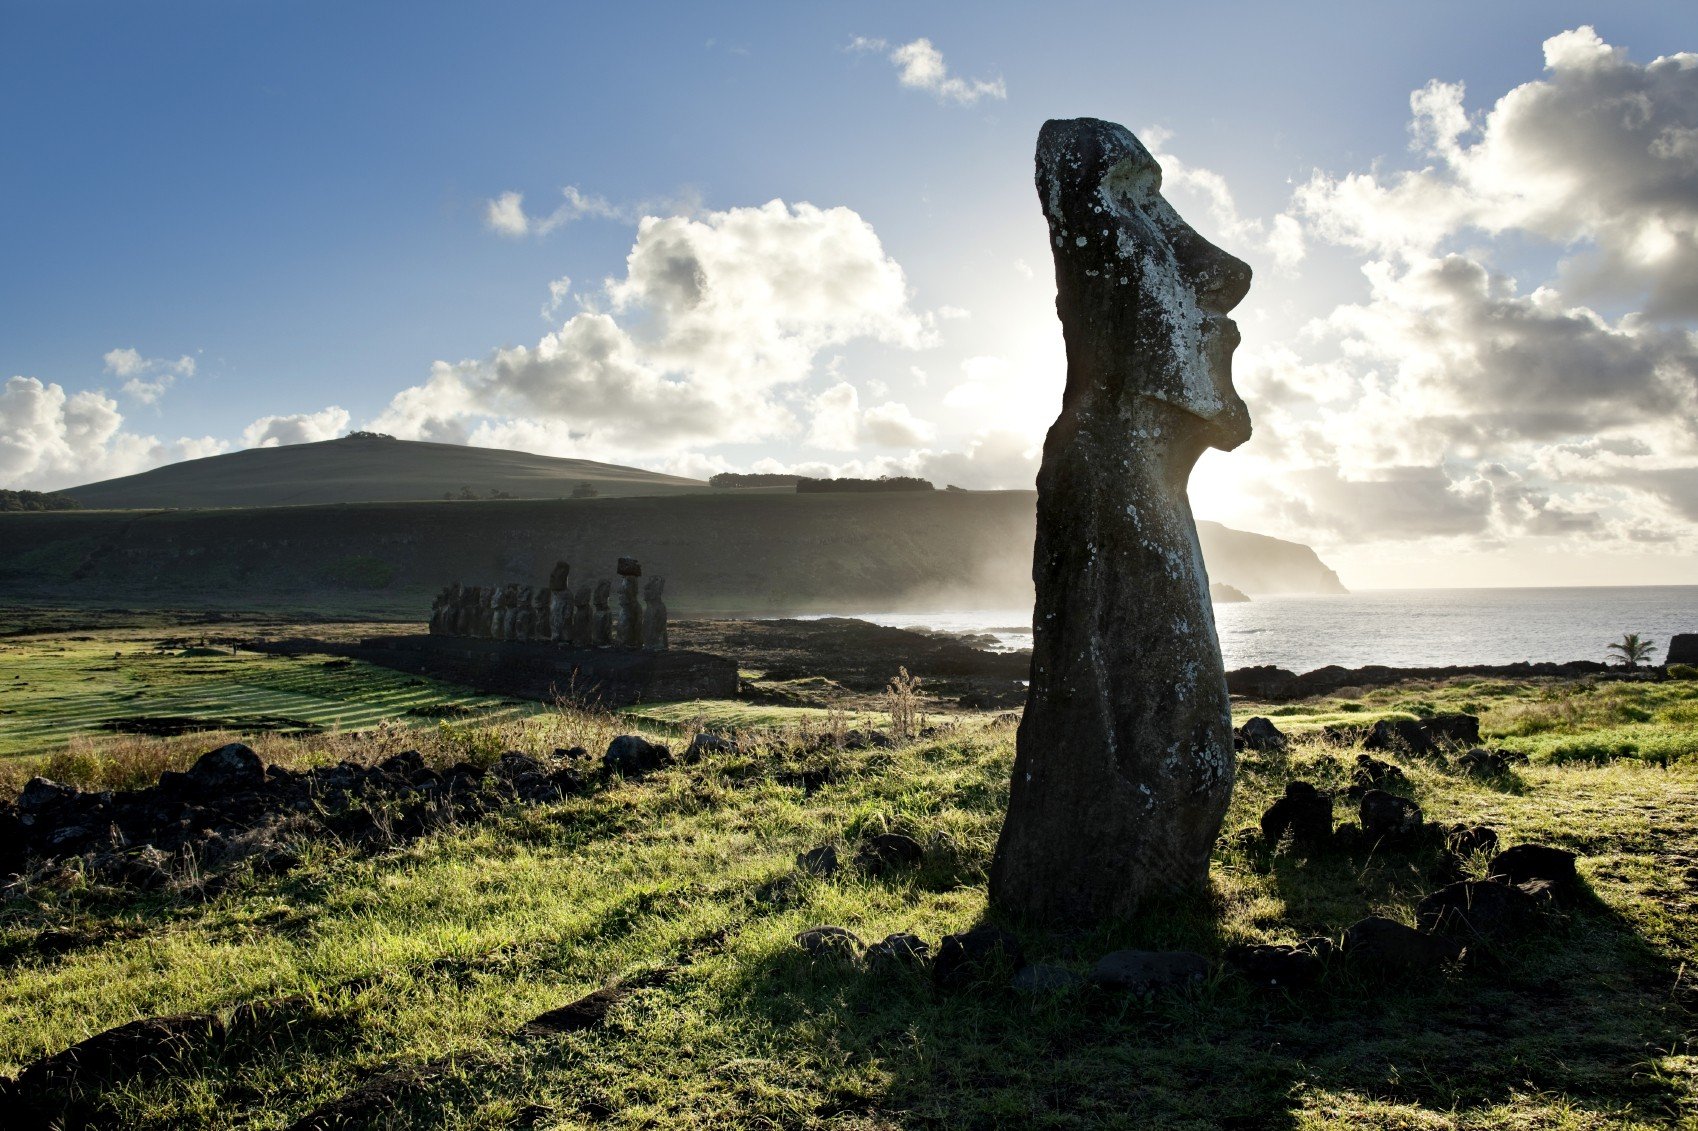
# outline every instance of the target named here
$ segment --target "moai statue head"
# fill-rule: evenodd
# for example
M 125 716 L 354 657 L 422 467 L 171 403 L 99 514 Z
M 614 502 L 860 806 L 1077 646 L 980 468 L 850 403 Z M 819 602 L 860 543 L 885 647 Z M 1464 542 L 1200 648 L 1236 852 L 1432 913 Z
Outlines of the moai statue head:
M 1241 337 L 1227 313 L 1247 294 L 1252 274 L 1247 264 L 1211 244 L 1182 219 L 1161 195 L 1162 169 L 1145 147 L 1124 127 L 1092 118 L 1046 122 L 1036 152 L 1037 177 L 1057 268 L 1058 308 L 1070 354 L 1063 413 L 1109 420 L 1119 417 L 1128 399 L 1143 397 L 1167 403 L 1193 418 L 1190 428 L 1201 445 L 1230 450 L 1250 437 L 1249 411 L 1232 384 L 1230 358 Z
M 612 590 L 611 580 L 603 579 L 595 582 L 592 601 L 595 608 L 601 610 L 608 608 Z
M 575 608 L 587 608 L 591 606 L 592 600 L 592 585 L 586 582 L 579 585 L 573 593 L 572 598 L 572 603 Z
M 643 596 L 645 601 L 651 603 L 662 601 L 665 582 L 664 578 L 656 576 L 650 576 L 643 584 Z
M 566 591 L 569 587 L 570 564 L 563 559 L 555 563 L 550 573 L 547 586 L 550 591 Z
M 539 588 L 534 591 L 532 602 L 533 609 L 538 612 L 543 612 L 551 609 L 551 590 L 547 588 Z

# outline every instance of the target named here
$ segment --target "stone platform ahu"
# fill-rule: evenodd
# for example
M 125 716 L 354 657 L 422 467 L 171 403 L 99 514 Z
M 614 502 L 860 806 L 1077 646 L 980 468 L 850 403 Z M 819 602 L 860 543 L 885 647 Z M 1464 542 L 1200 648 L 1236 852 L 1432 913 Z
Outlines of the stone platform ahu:
M 456 582 L 439 591 L 432 605 L 427 636 L 367 639 L 361 646 L 365 657 L 392 667 L 450 678 L 510 694 L 547 699 L 561 697 L 612 705 L 694 698 L 734 697 L 738 687 L 735 662 L 713 654 L 669 649 L 663 577 L 644 578 L 636 558 L 620 557 L 616 564 L 617 608 L 610 607 L 616 586 L 612 578 L 572 583 L 570 564 L 557 561 L 543 585 L 513 583 L 472 587 Z

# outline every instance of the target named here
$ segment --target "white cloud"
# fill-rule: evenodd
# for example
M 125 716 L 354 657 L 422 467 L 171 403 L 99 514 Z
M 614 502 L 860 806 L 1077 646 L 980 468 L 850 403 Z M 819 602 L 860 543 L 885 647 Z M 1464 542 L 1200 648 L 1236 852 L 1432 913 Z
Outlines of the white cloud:
M 244 429 L 242 436 L 242 448 L 262 448 L 314 442 L 333 439 L 341 435 L 349 423 L 350 413 L 339 407 L 331 406 L 317 412 L 265 416 L 255 420 Z
M 47 383 L 33 377 L 13 376 L 0 389 L 0 482 L 11 488 L 52 490 L 138 472 L 165 462 L 213 454 L 225 446 L 209 437 L 168 442 L 123 430 L 123 417 L 112 399 L 92 390 L 69 394 L 58 383 Z
M 524 211 L 524 194 L 514 191 L 504 192 L 485 203 L 485 225 L 492 231 L 509 238 L 540 237 L 579 219 L 588 218 L 634 223 L 648 212 L 659 210 L 690 215 L 700 209 L 700 203 L 693 193 L 686 192 L 672 198 L 629 204 L 617 204 L 599 195 L 585 194 L 572 184 L 561 189 L 562 202 L 546 215 L 533 215 Z
M 940 101 L 971 107 L 985 97 L 1004 101 L 1008 95 L 1003 80 L 965 79 L 950 73 L 941 53 L 928 38 L 919 38 L 907 43 L 893 46 L 883 39 L 855 36 L 850 42 L 849 51 L 883 53 L 897 69 L 900 85 L 930 93 Z
M 1333 177 L 1318 172 L 1297 194 L 1297 206 L 1323 237 L 1378 254 L 1424 256 L 1464 228 L 1491 234 L 1524 231 L 1575 251 L 1564 272 L 1572 290 L 1643 298 L 1651 318 L 1687 318 L 1698 315 L 1698 54 L 1680 53 L 1640 65 L 1585 26 L 1553 36 L 1543 44 L 1547 77 L 1512 88 L 1478 119 L 1466 112 L 1464 85 L 1435 80 L 1410 96 L 1412 146 L 1433 163 L 1419 170 L 1384 175 L 1378 171 Z
M 1139 136 L 1161 166 L 1164 194 L 1171 195 L 1174 190 L 1194 192 L 1206 203 L 1214 229 L 1214 236 L 1228 250 L 1243 257 L 1254 258 L 1253 252 L 1265 252 L 1281 268 L 1293 267 L 1305 258 L 1306 249 L 1302 226 L 1294 216 L 1282 212 L 1266 225 L 1261 220 L 1242 216 L 1225 178 L 1212 170 L 1189 165 L 1163 148 L 1172 138 L 1172 132 L 1158 126 L 1141 130 Z
M 695 444 L 755 441 L 793 432 L 798 425 L 783 392 L 809 377 L 822 350 L 860 339 L 912 350 L 934 343 L 929 319 L 912 309 L 905 273 L 885 252 L 873 228 L 852 210 L 773 201 L 763 206 L 641 219 L 624 278 L 606 280 L 598 298 L 532 347 L 505 347 L 480 360 L 435 364 L 429 381 L 399 393 L 371 426 L 398 436 L 465 442 L 483 422 L 534 421 L 549 424 L 575 454 L 603 453 L 632 458 Z M 883 434 L 894 435 L 905 426 L 891 411 L 878 424 Z
M 120 390 L 139 403 L 155 404 L 179 377 L 192 377 L 196 371 L 196 361 L 186 354 L 173 361 L 166 358 L 145 358 L 135 348 L 123 347 L 108 351 L 103 357 L 105 371 L 114 376 L 127 378 Z

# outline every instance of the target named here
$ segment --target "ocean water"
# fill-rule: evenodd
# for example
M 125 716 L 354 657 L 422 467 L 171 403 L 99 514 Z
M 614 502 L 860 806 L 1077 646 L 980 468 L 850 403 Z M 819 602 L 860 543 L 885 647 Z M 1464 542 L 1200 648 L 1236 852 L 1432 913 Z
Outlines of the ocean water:
M 1632 631 L 1654 640 L 1653 662 L 1662 663 L 1671 633 L 1698 633 L 1698 586 L 1622 587 L 1406 590 L 1378 590 L 1327 596 L 1264 596 L 1245 603 L 1217 604 L 1214 609 L 1226 668 L 1269 664 L 1300 672 L 1331 664 L 1353 667 L 1375 664 L 1402 667 L 1609 659 L 1605 646 Z M 877 612 L 844 613 L 882 625 L 991 634 L 1005 650 L 1031 647 L 1030 610 L 982 609 L 930 612 Z

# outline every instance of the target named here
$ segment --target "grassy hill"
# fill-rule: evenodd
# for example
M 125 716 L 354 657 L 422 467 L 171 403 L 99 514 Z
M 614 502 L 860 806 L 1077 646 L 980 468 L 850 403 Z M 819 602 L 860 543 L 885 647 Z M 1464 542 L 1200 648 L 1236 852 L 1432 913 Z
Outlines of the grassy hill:
M 555 560 L 566 559 L 579 579 L 611 576 L 618 556 L 636 556 L 647 572 L 668 578 L 667 599 L 674 612 L 853 611 L 911 609 L 1029 607 L 1035 500 L 1034 492 L 930 492 L 854 495 L 705 491 L 699 494 L 595 499 L 380 503 L 208 510 L 73 512 L 0 515 L 0 598 L 21 602 L 67 602 L 85 606 L 313 610 L 322 614 L 424 617 L 432 594 L 449 582 L 540 584 Z M 1250 593 L 1341 591 L 1335 575 L 1306 547 L 1204 523 L 1201 536 L 1212 577 Z
M 567 498 L 579 484 L 590 483 L 601 496 L 656 495 L 710 490 L 705 482 L 617 465 L 453 444 L 404 441 L 376 436 L 351 436 L 329 441 L 241 451 L 178 463 L 133 475 L 64 490 L 86 508 L 210 508 L 442 499 L 468 488 L 481 499 L 499 491 L 514 498 Z

